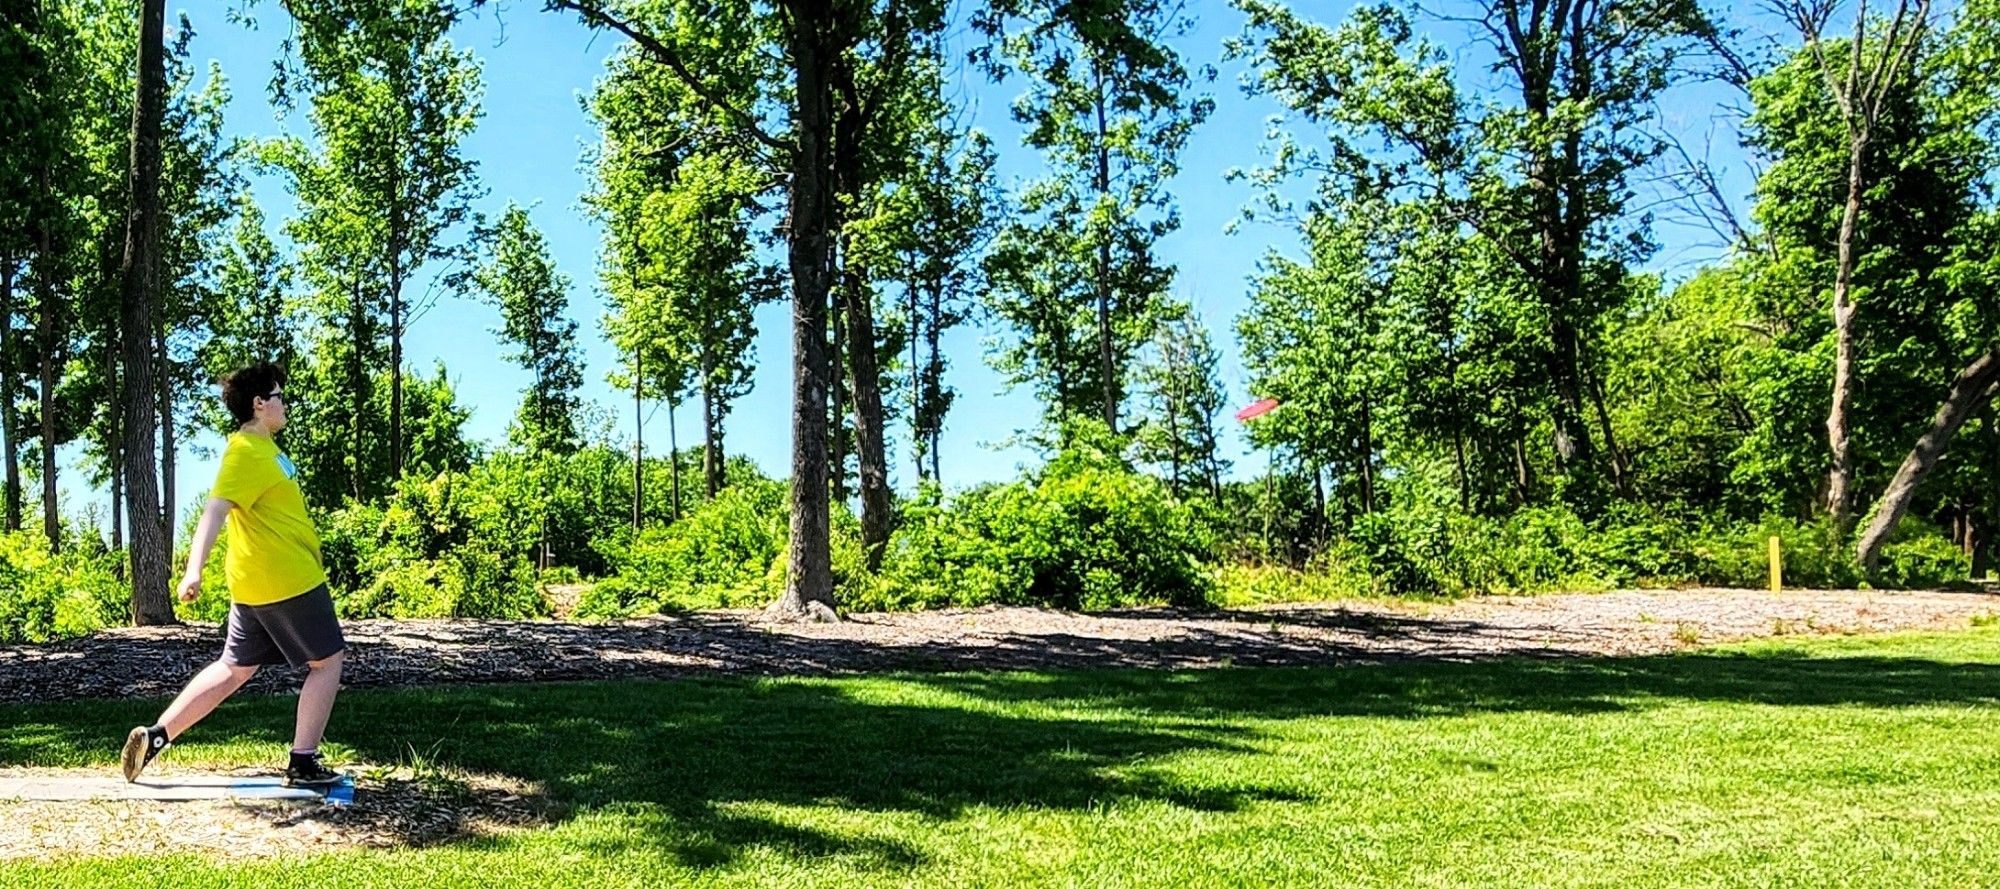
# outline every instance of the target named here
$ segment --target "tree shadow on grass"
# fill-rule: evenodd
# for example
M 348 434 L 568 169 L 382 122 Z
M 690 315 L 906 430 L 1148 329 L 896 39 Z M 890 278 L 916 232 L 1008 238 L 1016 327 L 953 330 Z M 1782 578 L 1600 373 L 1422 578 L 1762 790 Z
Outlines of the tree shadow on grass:
M 576 824 L 576 842 L 606 854 L 656 856 L 689 869 L 725 866 L 755 852 L 897 874 L 925 864 L 926 852 L 900 827 L 828 813 L 849 812 L 945 823 L 984 809 L 1087 811 L 1136 802 L 1222 813 L 1304 797 L 1279 787 L 1185 779 L 1158 764 L 1173 755 L 1264 750 L 1265 733 L 1253 721 L 1325 717 L 1433 718 L 1492 712 L 1605 713 L 1690 701 L 1790 706 L 1898 706 L 1992 704 L 2000 692 L 2000 665 L 1875 656 L 1817 658 L 1783 651 L 1771 654 L 1712 653 L 1615 659 L 1509 658 L 1470 663 L 1415 662 L 1363 667 L 1156 671 L 1073 670 L 1025 673 L 899 674 L 872 681 L 717 679 L 437 688 L 350 695 L 341 702 L 332 736 L 364 763 L 399 763 L 412 749 L 450 768 L 505 775 L 544 788 L 558 823 L 619 819 L 616 830 Z M 0 737 L 0 763 L 42 764 L 111 743 L 145 701 L 14 708 Z M 277 745 L 288 739 L 291 700 L 264 696 L 226 706 L 188 742 L 231 737 Z M 505 849 L 519 840 L 503 836 L 453 841 Z

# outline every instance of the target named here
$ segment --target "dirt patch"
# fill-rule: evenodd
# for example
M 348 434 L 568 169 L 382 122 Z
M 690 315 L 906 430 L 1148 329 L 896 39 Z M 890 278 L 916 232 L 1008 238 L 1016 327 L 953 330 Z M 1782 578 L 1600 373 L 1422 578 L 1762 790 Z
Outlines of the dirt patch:
M 0 860 L 190 853 L 217 860 L 288 857 L 338 849 L 421 847 L 474 837 L 495 835 L 546 823 L 551 809 L 540 789 L 503 776 L 358 767 L 354 803 L 341 807 L 285 801 L 0 801 Z M 14 777 L 65 775 L 61 769 L 4 769 L 0 775 Z M 163 762 L 153 769 L 165 777 L 175 772 Z M 246 777 L 267 773 L 244 771 Z

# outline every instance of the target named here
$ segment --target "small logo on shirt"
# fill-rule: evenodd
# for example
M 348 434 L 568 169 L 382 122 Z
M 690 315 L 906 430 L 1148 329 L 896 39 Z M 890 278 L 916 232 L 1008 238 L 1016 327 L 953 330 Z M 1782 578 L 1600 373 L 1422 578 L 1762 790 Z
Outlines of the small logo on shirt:
M 298 473 L 295 464 L 285 455 L 281 453 L 277 455 L 277 460 L 282 471 L 287 479 L 294 479 Z

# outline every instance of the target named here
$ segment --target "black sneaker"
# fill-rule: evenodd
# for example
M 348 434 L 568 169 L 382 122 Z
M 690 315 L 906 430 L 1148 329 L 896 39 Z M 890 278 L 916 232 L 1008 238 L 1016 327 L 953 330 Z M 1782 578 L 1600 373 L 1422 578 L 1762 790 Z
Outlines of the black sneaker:
M 304 755 L 292 754 L 291 763 L 286 772 L 286 786 L 291 787 L 322 788 L 334 786 L 342 783 L 348 778 L 345 774 L 327 768 L 318 753 Z
M 170 744 L 164 728 L 139 726 L 129 732 L 121 753 L 121 764 L 123 776 L 128 783 L 136 781 L 141 771 Z

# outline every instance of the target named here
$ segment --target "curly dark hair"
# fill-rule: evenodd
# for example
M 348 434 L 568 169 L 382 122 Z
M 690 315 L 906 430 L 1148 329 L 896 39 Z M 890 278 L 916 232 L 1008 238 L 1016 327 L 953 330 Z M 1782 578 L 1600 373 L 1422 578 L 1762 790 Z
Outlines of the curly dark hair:
M 222 381 L 223 399 L 232 416 L 240 423 L 248 422 L 255 418 L 254 399 L 267 396 L 286 381 L 285 370 L 265 360 L 228 374 Z

